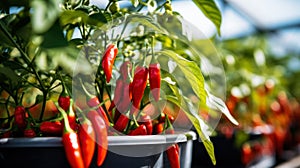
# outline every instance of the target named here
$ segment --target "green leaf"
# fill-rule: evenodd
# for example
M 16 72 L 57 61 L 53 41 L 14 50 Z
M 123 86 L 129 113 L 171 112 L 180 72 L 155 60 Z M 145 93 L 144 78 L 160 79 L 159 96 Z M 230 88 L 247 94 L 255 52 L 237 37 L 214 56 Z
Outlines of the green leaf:
M 209 140 L 211 139 L 207 138 L 207 134 L 206 136 L 201 129 L 202 128 L 201 125 L 205 124 L 200 118 L 195 116 L 188 113 L 186 113 L 188 117 L 192 122 L 198 134 L 204 145 L 204 146 L 206 149 L 210 157 L 213 164 L 214 165 L 216 165 L 216 161 L 214 152 L 214 148 L 213 143 Z
M 60 23 L 64 26 L 69 25 L 67 24 L 71 24 L 75 25 L 79 23 L 86 23 L 88 19 L 88 14 L 80 10 L 74 11 L 76 10 L 69 10 L 62 12 L 60 16 Z
M 236 125 L 240 125 L 239 124 L 230 113 L 226 105 L 220 98 L 216 97 L 213 95 L 209 93 L 208 94 L 208 100 L 207 102 L 209 107 L 211 108 L 215 108 L 221 111 L 229 120 L 230 121 L 234 124 Z
M 56 22 L 43 36 L 43 42 L 41 46 L 45 48 L 55 48 L 68 46 L 68 43 L 64 36 L 62 28 L 60 26 L 59 22 Z
M 111 16 L 106 13 L 100 11 L 100 12 L 95 13 L 91 14 L 89 18 L 88 23 L 95 26 L 100 27 L 109 21 L 111 21 Z
M 126 23 L 132 22 L 136 22 L 141 24 L 147 27 L 151 28 L 158 33 L 164 34 L 168 34 L 167 31 L 158 24 L 156 23 L 154 19 L 149 16 L 142 15 L 138 14 L 133 14 L 129 15 L 126 19 Z
M 63 0 L 34 0 L 31 2 L 31 6 L 33 10 L 32 15 L 32 25 L 33 31 L 40 34 L 41 33 L 43 33 L 49 30 L 52 25 L 54 24 L 58 17 L 61 11 L 60 6 L 63 2 Z
M 89 16 L 88 13 L 85 12 L 81 10 L 69 10 L 63 12 L 60 17 L 60 21 L 63 26 L 65 26 L 69 24 L 75 25 L 84 23 L 85 24 L 93 25 L 99 27 L 108 22 L 109 18 L 107 15 L 101 12 L 94 13 Z
M 220 29 L 221 27 L 222 18 L 221 13 L 214 1 L 215 0 L 193 0 L 193 1 L 197 6 L 204 14 L 207 18 L 211 20 L 214 24 L 215 25 L 219 35 L 221 35 Z
M 206 99 L 207 95 L 206 91 L 204 87 L 204 78 L 202 74 L 199 66 L 194 62 L 186 59 L 174 52 L 170 50 L 163 50 L 165 51 L 160 51 L 156 53 L 159 55 L 163 55 L 168 57 L 172 59 L 172 61 L 176 62 L 178 66 L 185 76 L 187 80 L 191 86 L 196 95 L 200 100 L 201 104 L 205 105 L 206 103 Z
M 186 103 L 188 101 L 186 97 L 186 99 L 183 99 L 178 88 L 172 85 L 169 85 L 170 88 L 174 91 L 175 95 L 175 96 L 166 95 L 167 100 L 173 103 L 181 108 L 185 113 L 189 119 L 193 124 L 196 130 L 206 149 L 209 156 L 210 156 L 211 160 L 214 165 L 216 164 L 216 161 L 214 151 L 214 147 L 212 142 L 211 142 L 209 137 L 207 133 L 204 132 L 207 132 L 202 130 L 209 128 L 208 127 L 200 118 L 197 113 L 193 113 L 193 110 L 188 107 Z

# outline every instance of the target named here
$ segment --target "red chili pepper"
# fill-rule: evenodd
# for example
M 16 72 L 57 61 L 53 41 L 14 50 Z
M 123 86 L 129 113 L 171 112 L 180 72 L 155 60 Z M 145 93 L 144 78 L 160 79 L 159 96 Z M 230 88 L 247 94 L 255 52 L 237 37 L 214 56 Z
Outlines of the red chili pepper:
M 7 131 L 3 133 L 0 135 L 0 138 L 7 138 L 11 137 L 12 132 L 11 131 Z
M 70 101 L 69 110 L 65 112 L 67 112 L 67 115 L 70 126 L 73 130 L 77 130 L 78 128 L 77 122 L 76 121 L 76 117 L 75 113 L 73 109 L 73 102 L 72 100 Z
M 165 113 L 161 113 L 160 117 L 159 118 L 159 122 L 165 122 L 166 120 L 165 116 L 166 118 L 166 114 Z M 171 123 L 172 123 L 176 120 L 175 119 L 173 116 L 169 115 L 167 115 L 168 118 Z
M 136 129 L 130 131 L 130 132 L 127 134 L 132 136 L 135 135 L 147 135 L 147 129 L 145 125 L 144 124 L 140 124 Z
M 35 133 L 34 129 L 30 128 L 26 129 L 25 129 L 23 133 L 24 135 L 24 137 L 36 137 L 36 133 Z
M 121 91 L 122 96 L 121 101 L 116 105 L 119 112 L 120 111 L 122 113 L 126 112 L 128 109 L 131 103 L 132 94 L 131 93 L 130 84 L 124 81 L 123 80 L 122 89 L 122 93 Z
M 45 121 L 41 123 L 39 128 L 40 128 L 41 133 L 43 133 L 47 135 L 55 135 L 60 136 L 63 132 L 63 126 L 61 122 L 57 121 Z
M 98 98 L 98 97 L 95 96 L 95 97 L 90 98 L 87 103 L 89 107 L 93 108 L 94 107 L 99 106 L 97 109 L 97 111 L 99 114 L 104 120 L 107 125 L 111 125 L 110 124 L 109 120 L 104 110 L 100 105 L 99 107 L 100 102 Z
M 125 61 L 121 66 L 120 68 L 121 76 L 124 81 L 128 81 L 129 79 L 129 75 L 132 68 L 132 63 L 129 61 Z
M 167 149 L 166 154 L 167 152 L 167 157 L 170 163 L 170 167 L 173 168 L 180 168 L 180 166 L 179 149 L 178 144 L 174 144 L 172 145 Z
M 114 96 L 113 101 L 114 105 L 118 104 L 122 97 L 123 82 L 123 81 L 120 77 L 116 82 L 116 87 L 114 91 Z
M 146 114 L 142 114 L 139 119 L 139 122 L 137 123 L 145 125 L 147 129 L 147 135 L 151 135 L 153 131 L 153 127 L 152 123 L 151 118 L 150 116 Z
M 155 125 L 154 128 L 154 132 L 152 133 L 157 134 L 161 134 L 164 130 L 164 123 L 159 123 Z
M 123 132 L 127 125 L 128 125 L 129 119 L 126 115 L 120 115 L 117 121 L 114 126 L 115 129 L 121 132 Z
M 107 83 L 109 82 L 112 76 L 112 70 L 115 59 L 118 52 L 118 48 L 113 44 L 110 44 L 107 48 L 105 52 L 104 53 L 102 61 L 102 66 L 104 73 L 105 74 Z
M 63 112 L 60 110 L 63 115 L 64 119 L 64 129 L 62 138 L 63 146 L 64 144 L 65 153 L 69 163 L 72 168 L 84 168 L 85 166 L 82 157 L 81 148 L 80 148 L 78 135 L 72 130 L 70 126 L 67 118 L 67 114 L 64 112 Z
M 70 106 L 70 97 L 65 89 L 64 85 L 63 88 L 63 89 L 59 97 L 58 102 L 59 106 L 64 110 L 67 112 Z
M 19 127 L 17 128 L 23 129 L 25 128 L 27 124 L 26 123 L 26 119 L 25 108 L 22 106 L 17 106 L 15 109 L 14 114 L 15 124 Z
M 160 70 L 160 64 L 157 63 L 153 63 L 149 65 L 149 77 L 150 89 L 155 101 L 158 101 L 160 96 L 161 77 Z
M 85 167 L 88 168 L 92 160 L 96 144 L 95 143 L 95 132 L 93 128 L 92 124 L 89 120 L 85 118 L 83 122 L 81 124 L 78 130 L 78 135 L 83 159 Z
M 137 113 L 135 112 L 140 108 L 140 104 L 143 96 L 144 94 L 144 90 L 145 90 L 148 78 L 148 69 L 144 67 L 140 67 L 140 66 L 136 68 L 135 73 L 133 80 L 131 90 L 132 88 L 132 102 L 133 106 L 131 109 L 131 114 Z
M 100 166 L 102 165 L 106 157 L 108 145 L 108 141 L 107 136 L 108 135 L 105 121 L 103 119 L 95 110 L 92 110 L 88 112 L 87 116 L 92 123 L 94 129 L 96 133 L 97 147 L 97 165 Z

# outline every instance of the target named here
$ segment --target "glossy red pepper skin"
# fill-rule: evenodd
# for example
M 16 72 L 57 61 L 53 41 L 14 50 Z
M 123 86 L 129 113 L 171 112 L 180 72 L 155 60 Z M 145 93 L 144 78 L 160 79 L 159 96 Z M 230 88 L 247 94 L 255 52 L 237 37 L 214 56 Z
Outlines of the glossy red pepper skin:
M 112 71 L 114 62 L 117 54 L 118 53 L 118 49 L 114 44 L 110 44 L 107 48 L 105 52 L 104 53 L 102 60 L 102 66 L 104 73 L 106 77 L 106 82 L 109 83 L 111 79 L 112 75 Z
M 97 166 L 101 166 L 103 163 L 106 157 L 108 146 L 108 140 L 107 138 L 108 134 L 105 121 L 103 119 L 95 110 L 92 110 L 88 112 L 87 116 L 92 123 L 94 129 L 96 134 L 97 150 Z
M 94 107 L 99 106 L 97 109 L 97 111 L 99 114 L 104 120 L 107 125 L 111 125 L 110 124 L 109 120 L 104 110 L 100 105 L 99 107 L 100 102 L 98 98 L 99 97 L 94 96 L 96 97 L 91 97 L 93 98 L 89 99 L 87 103 L 89 107 L 93 108 Z
M 174 144 L 172 145 L 167 149 L 166 154 L 167 152 L 167 157 L 170 163 L 170 167 L 173 168 L 180 168 L 180 162 L 179 153 L 179 149 L 178 144 Z
M 95 141 L 96 135 L 93 127 L 91 122 L 88 120 L 84 120 L 79 127 L 78 131 L 78 135 L 81 149 L 82 153 L 82 156 L 85 167 L 87 168 L 89 167 L 93 157 L 96 144 Z
M 54 122 L 49 121 L 45 121 L 41 123 L 39 128 L 40 128 L 41 133 L 48 135 L 54 135 L 58 136 L 62 135 L 63 131 L 63 126 L 61 122 L 57 121 L 52 121 Z
M 153 132 L 156 136 L 156 134 L 160 134 L 163 133 L 164 129 L 164 123 L 159 123 L 154 126 L 154 131 Z
M 27 124 L 26 123 L 26 117 L 25 108 L 22 106 L 17 106 L 15 109 L 14 114 L 14 118 L 15 122 L 14 120 L 15 124 L 19 127 L 17 128 L 23 129 L 25 128 Z
M 138 123 L 141 124 L 145 125 L 147 130 L 147 135 L 152 135 L 153 129 L 152 120 L 151 122 L 151 117 L 149 115 L 143 114 L 142 114 L 139 119 Z
M 66 155 L 67 158 L 71 167 L 74 168 L 83 168 L 85 167 L 84 164 L 82 157 L 81 148 L 80 150 L 79 140 L 77 134 L 73 131 L 68 131 L 63 133 L 62 139 Z
M 132 96 L 130 86 L 129 71 L 131 70 L 132 66 L 131 62 L 127 61 L 126 61 L 121 65 L 120 70 L 121 73 L 119 79 L 117 80 L 116 87 L 114 94 L 115 96 L 114 101 L 113 101 L 117 108 L 119 112 L 123 113 L 128 110 L 129 106 L 131 102 Z
M 127 125 L 129 121 L 129 118 L 125 115 L 120 115 L 117 121 L 114 126 L 115 129 L 121 132 L 123 132 Z
M 144 90 L 145 90 L 148 78 L 148 69 L 145 67 L 140 67 L 140 66 L 136 68 L 132 84 L 131 88 L 132 90 L 132 103 L 133 107 L 131 109 L 131 114 L 135 114 L 140 107 L 140 104 L 142 100 L 142 98 L 144 94 Z
M 58 101 L 59 106 L 63 109 L 63 110 L 68 111 L 68 110 L 70 106 L 70 96 L 66 96 L 60 95 Z
M 116 106 L 119 112 L 123 113 L 127 111 L 131 103 L 132 93 L 131 95 L 130 83 L 128 83 L 124 81 L 123 81 L 122 85 L 122 89 L 121 94 L 122 96 L 121 100 Z
M 25 129 L 23 133 L 24 133 L 24 137 L 28 137 L 33 138 L 31 137 L 36 137 L 36 131 L 35 133 L 34 129 L 30 128 L 29 129 Z
M 119 78 L 116 82 L 116 87 L 114 91 L 114 96 L 113 101 L 114 105 L 117 105 L 120 101 L 122 97 L 123 84 L 123 80 Z
M 139 125 L 136 129 L 132 130 L 127 134 L 131 136 L 138 135 L 147 135 L 147 129 L 145 125 L 144 124 L 140 124 L 142 125 Z
M 130 61 L 126 61 L 121 65 L 120 69 L 121 77 L 124 81 L 128 81 L 129 80 L 129 76 L 127 75 L 129 75 L 132 68 L 132 63 Z
M 159 118 L 159 122 L 165 122 L 166 120 L 166 114 L 162 113 Z M 171 123 L 172 123 L 176 120 L 175 119 L 173 116 L 169 115 L 167 115 L 168 118 Z
M 153 63 L 149 65 L 149 77 L 150 89 L 155 101 L 158 101 L 160 96 L 161 79 L 160 68 L 160 64 L 156 63 Z
M 82 157 L 82 152 L 80 147 L 79 138 L 78 136 L 70 126 L 68 119 L 67 114 L 62 108 L 58 106 L 58 109 L 61 114 L 62 114 L 64 122 L 64 128 L 63 130 L 62 141 L 67 159 L 69 163 L 72 168 L 84 168 L 85 165 L 84 164 Z

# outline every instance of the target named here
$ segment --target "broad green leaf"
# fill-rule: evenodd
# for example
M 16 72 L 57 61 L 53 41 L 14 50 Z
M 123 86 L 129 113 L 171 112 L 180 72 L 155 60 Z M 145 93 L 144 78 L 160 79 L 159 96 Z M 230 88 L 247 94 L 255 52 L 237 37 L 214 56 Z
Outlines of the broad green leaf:
M 158 33 L 164 34 L 168 34 L 167 31 L 154 21 L 154 19 L 149 16 L 142 15 L 138 14 L 131 14 L 133 15 L 129 15 L 126 19 L 127 24 L 128 23 L 132 22 L 136 22 L 145 26 L 151 28 Z
M 45 34 L 44 32 L 43 39 L 44 37 L 43 42 L 41 46 L 45 48 L 53 48 L 64 47 L 68 45 L 68 43 L 64 36 L 62 28 L 60 26 L 59 22 L 56 22 Z
M 214 24 L 215 25 L 219 35 L 221 35 L 220 28 L 221 28 L 222 16 L 220 11 L 214 1 L 215 0 L 193 0 L 193 1 L 197 6 L 204 14 L 207 18 L 211 20 Z
M 58 17 L 61 11 L 60 6 L 63 2 L 63 0 L 35 0 L 31 1 L 31 6 L 33 10 L 32 15 L 32 25 L 33 31 L 40 34 L 41 33 L 43 33 L 50 29 L 50 27 L 54 24 Z
M 98 13 L 92 13 L 94 14 L 90 15 L 88 22 L 90 24 L 98 27 L 102 27 L 101 26 L 109 21 L 111 21 L 111 16 L 105 13 L 101 12 L 96 12 Z
M 208 127 L 200 118 L 197 114 L 192 112 L 192 110 L 189 110 L 189 109 L 186 103 L 187 100 L 182 99 L 181 95 L 179 93 L 178 88 L 171 85 L 170 84 L 170 88 L 175 92 L 175 96 L 168 95 L 166 96 L 167 100 L 173 103 L 181 108 L 185 113 L 189 119 L 193 124 L 196 130 L 206 149 L 210 157 L 213 164 L 214 164 L 215 166 L 216 162 L 214 151 L 214 147 L 212 142 L 211 142 L 209 137 L 206 131 L 202 131 L 206 128 L 208 128 Z
M 159 55 L 163 55 L 168 57 L 172 59 L 172 61 L 176 62 L 178 66 L 185 76 L 187 80 L 191 86 L 196 95 L 200 100 L 201 104 L 206 104 L 206 99 L 207 95 L 206 91 L 204 87 L 204 78 L 199 67 L 195 62 L 191 61 L 190 61 L 186 59 L 174 52 L 170 50 L 163 50 L 165 51 L 160 51 L 156 53 Z
M 239 125 L 239 124 L 230 113 L 226 105 L 225 104 L 220 98 L 216 97 L 213 95 L 207 92 L 208 94 L 208 99 L 207 103 L 210 108 L 216 108 L 222 112 L 233 124 L 238 125 Z
M 108 22 L 109 18 L 108 16 L 101 12 L 94 13 L 89 16 L 85 11 L 79 10 L 69 10 L 63 12 L 60 17 L 60 21 L 63 26 L 70 24 L 76 25 L 77 24 L 81 24 L 83 23 L 95 26 L 100 27 L 104 24 Z
M 88 14 L 80 10 L 74 11 L 76 10 L 69 10 L 62 12 L 60 16 L 60 21 L 63 26 L 65 26 L 69 24 L 73 24 L 74 25 L 80 23 L 86 23 L 88 19 Z
M 210 139 L 206 137 L 208 135 L 205 135 L 201 129 L 201 125 L 205 123 L 199 118 L 188 113 L 186 113 L 188 117 L 192 122 L 197 132 L 205 147 L 210 157 L 213 164 L 216 165 L 216 161 L 214 152 L 214 148 L 213 144 L 210 140 Z

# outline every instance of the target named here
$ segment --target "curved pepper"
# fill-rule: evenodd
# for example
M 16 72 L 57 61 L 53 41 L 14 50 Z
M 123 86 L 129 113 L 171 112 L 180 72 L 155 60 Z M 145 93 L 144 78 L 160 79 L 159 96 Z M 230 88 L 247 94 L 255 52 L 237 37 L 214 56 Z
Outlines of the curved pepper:
M 140 66 L 136 68 L 132 84 L 131 88 L 132 90 L 132 102 L 133 106 L 131 109 L 131 114 L 135 114 L 140 107 L 140 105 L 142 98 L 144 94 L 144 90 L 145 90 L 148 78 L 148 69 L 145 67 L 140 67 Z
M 88 168 L 92 160 L 95 148 L 95 132 L 91 122 L 87 119 L 85 118 L 83 122 L 81 124 L 78 130 L 78 133 L 82 155 L 85 167 Z
M 102 60 L 102 66 L 104 73 L 106 77 L 106 82 L 109 83 L 112 76 L 112 70 L 115 59 L 118 52 L 118 48 L 113 44 L 110 44 L 107 48 L 105 52 L 104 53 Z
M 149 65 L 149 77 L 150 89 L 155 101 L 158 101 L 160 96 L 161 79 L 160 68 L 160 64 L 156 63 L 153 63 Z
M 33 138 L 31 137 L 36 137 L 36 133 L 35 133 L 34 129 L 30 128 L 26 129 L 25 128 L 23 135 L 24 133 L 24 137 L 28 137 Z
M 129 118 L 125 115 L 120 115 L 114 126 L 115 129 L 121 132 L 123 132 L 127 125 L 129 121 Z
M 97 149 L 97 165 L 100 166 L 102 165 L 106 157 L 108 145 L 108 141 L 107 136 L 108 135 L 105 121 L 103 119 L 95 110 L 92 110 L 88 112 L 87 116 L 92 123 L 94 129 L 96 133 Z
M 159 123 L 154 126 L 154 130 L 153 133 L 155 134 L 159 134 L 163 133 L 164 129 L 164 123 Z
M 180 168 L 179 152 L 179 149 L 178 144 L 174 144 L 172 145 L 167 149 L 166 154 L 167 152 L 167 157 L 170 163 L 170 167 L 173 168 Z
M 132 68 L 132 63 L 129 61 L 125 61 L 121 66 L 120 68 L 121 78 L 126 81 L 130 80 L 129 79 L 129 75 Z
M 144 124 L 140 124 L 136 129 L 130 131 L 130 132 L 127 134 L 132 136 L 135 135 L 147 135 L 147 129 L 145 125 Z
M 65 89 L 64 85 L 63 88 L 63 89 L 59 97 L 58 102 L 59 105 L 63 110 L 68 111 L 68 110 L 70 106 L 70 97 Z
M 111 125 L 110 124 L 109 120 L 104 110 L 100 105 L 99 107 L 100 102 L 98 98 L 99 97 L 93 96 L 95 97 L 90 98 L 87 103 L 90 108 L 91 106 L 91 108 L 99 106 L 97 109 L 97 111 L 99 114 L 104 120 L 107 125 Z
M 14 114 L 14 118 L 15 122 L 14 120 L 15 124 L 19 127 L 17 128 L 23 129 L 25 128 L 27 124 L 26 123 L 26 119 L 25 108 L 22 106 L 17 106 L 15 109 Z
M 67 159 L 69 163 L 72 168 L 84 168 L 84 163 L 82 158 L 82 154 L 80 146 L 79 141 L 78 135 L 72 130 L 69 124 L 68 117 L 67 119 L 67 115 L 59 106 L 59 110 L 63 116 L 64 120 L 64 129 L 62 139 L 62 143 L 63 143 Z
M 122 82 L 122 87 L 121 94 L 122 98 L 121 100 L 116 106 L 119 112 L 123 113 L 128 110 L 129 107 L 131 103 L 132 93 L 131 95 L 130 83 L 129 83 L 125 81 Z
M 59 121 L 45 121 L 41 123 L 39 128 L 41 132 L 47 135 L 56 135 L 58 136 L 62 134 L 63 132 L 63 126 L 61 122 Z
M 151 135 L 153 131 L 153 127 L 152 123 L 151 118 L 150 116 L 146 114 L 142 114 L 139 119 L 139 123 L 138 121 L 139 124 L 144 124 L 146 127 L 147 131 L 147 135 Z

